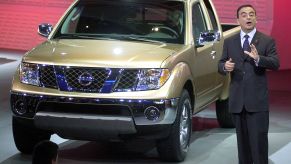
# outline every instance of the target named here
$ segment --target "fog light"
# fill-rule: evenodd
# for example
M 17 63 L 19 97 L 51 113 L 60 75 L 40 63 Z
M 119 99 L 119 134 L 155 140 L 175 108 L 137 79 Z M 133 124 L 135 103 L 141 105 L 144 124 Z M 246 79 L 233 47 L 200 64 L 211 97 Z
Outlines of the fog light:
M 14 108 L 15 106 L 15 109 L 14 109 L 17 114 L 22 115 L 26 113 L 26 110 L 24 102 L 20 100 L 18 100 L 15 104 Z
M 160 116 L 160 111 L 157 107 L 151 106 L 149 107 L 147 107 L 144 112 L 145 116 L 148 120 L 154 121 L 158 119 Z

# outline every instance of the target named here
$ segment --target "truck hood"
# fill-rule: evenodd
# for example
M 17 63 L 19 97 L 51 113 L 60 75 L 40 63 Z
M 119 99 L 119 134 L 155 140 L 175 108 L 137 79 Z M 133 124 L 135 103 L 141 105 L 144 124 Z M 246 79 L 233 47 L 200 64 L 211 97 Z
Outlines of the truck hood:
M 25 55 L 24 60 L 25 62 L 29 62 L 43 64 L 61 65 L 68 66 L 97 67 L 120 68 L 159 68 L 164 60 L 181 49 L 183 45 L 160 43 L 138 42 L 95 40 L 65 39 L 59 40 L 49 40 L 45 42 L 33 49 Z

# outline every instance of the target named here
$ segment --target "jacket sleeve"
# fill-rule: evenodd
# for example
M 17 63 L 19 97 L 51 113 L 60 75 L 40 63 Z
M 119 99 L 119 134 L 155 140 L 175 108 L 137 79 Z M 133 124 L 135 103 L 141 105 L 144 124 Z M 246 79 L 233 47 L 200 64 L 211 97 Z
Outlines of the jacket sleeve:
M 278 70 L 280 66 L 279 60 L 278 56 L 274 39 L 269 39 L 271 40 L 267 43 L 267 47 L 265 53 L 267 54 L 263 55 L 259 54 L 260 56 L 259 63 L 258 61 L 258 66 L 261 67 L 268 69 L 274 70 Z
M 226 75 L 227 73 L 224 68 L 225 62 L 229 59 L 228 52 L 228 43 L 227 38 L 224 42 L 223 46 L 223 50 L 221 58 L 218 63 L 218 72 L 223 75 Z

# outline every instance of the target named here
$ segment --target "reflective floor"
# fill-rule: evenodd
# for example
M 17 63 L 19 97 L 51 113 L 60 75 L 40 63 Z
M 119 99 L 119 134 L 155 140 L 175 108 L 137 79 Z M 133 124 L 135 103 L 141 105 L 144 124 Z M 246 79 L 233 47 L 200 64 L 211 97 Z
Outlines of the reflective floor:
M 123 143 L 104 143 L 81 141 L 65 140 L 53 134 L 51 140 L 59 144 L 60 148 L 59 157 L 59 164 L 65 164 L 74 163 L 78 164 L 105 163 L 142 163 L 146 164 L 151 163 L 164 163 L 159 160 L 157 152 L 154 146 L 154 142 L 149 141 L 143 142 L 139 141 Z M 234 129 L 222 129 L 218 127 L 213 105 L 208 109 L 196 115 L 193 119 L 193 134 L 191 140 L 190 150 L 185 161 L 180 163 L 199 164 L 211 164 L 215 163 L 226 164 L 237 164 L 236 138 Z M 11 126 L 11 113 L 9 105 L 9 89 L 11 84 L 12 76 L 21 59 L 23 52 L 0 50 L 0 114 L 0 164 L 26 164 L 31 163 L 31 156 L 19 153 L 14 144 Z M 291 158 L 290 154 L 291 150 L 291 92 L 290 91 L 270 91 L 270 120 L 269 143 L 269 155 L 270 163 L 279 164 L 290 164 Z M 291 70 L 285 76 L 290 76 Z

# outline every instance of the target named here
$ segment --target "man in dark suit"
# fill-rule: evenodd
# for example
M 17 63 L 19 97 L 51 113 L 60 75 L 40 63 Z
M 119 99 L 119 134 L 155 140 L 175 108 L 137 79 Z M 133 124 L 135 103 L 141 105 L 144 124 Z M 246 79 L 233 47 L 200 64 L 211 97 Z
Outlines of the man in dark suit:
M 229 100 L 229 110 L 232 114 L 236 129 L 239 161 L 240 164 L 268 164 L 268 140 L 269 118 L 268 90 L 267 86 L 266 69 L 277 70 L 279 67 L 279 62 L 276 49 L 275 42 L 272 38 L 256 30 L 256 11 L 254 7 L 250 5 L 242 5 L 237 10 L 237 21 L 241 28 L 241 32 L 225 40 L 222 57 L 219 62 L 218 67 L 219 72 L 224 75 L 230 73 L 231 77 Z

